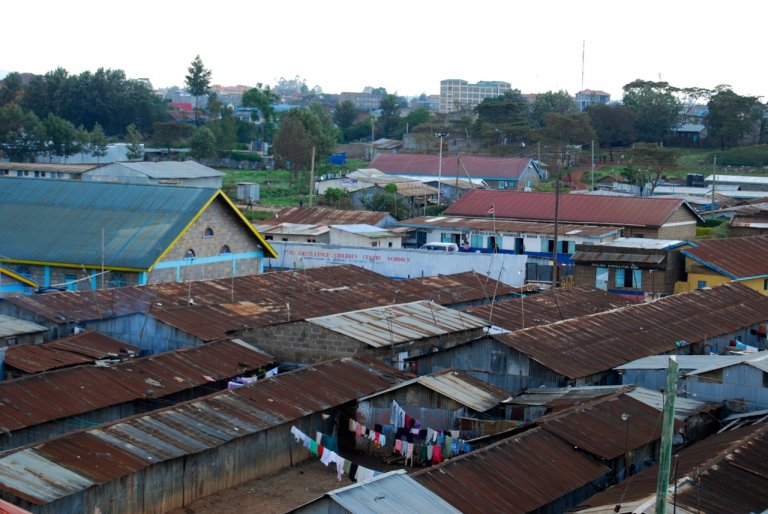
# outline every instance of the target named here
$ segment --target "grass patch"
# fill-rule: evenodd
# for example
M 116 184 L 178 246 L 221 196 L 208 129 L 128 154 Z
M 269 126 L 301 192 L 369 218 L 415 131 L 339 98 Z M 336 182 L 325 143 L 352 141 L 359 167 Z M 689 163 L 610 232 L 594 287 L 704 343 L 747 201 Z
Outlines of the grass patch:
M 712 219 L 706 219 L 703 223 L 698 225 L 696 229 L 696 239 L 723 238 L 730 237 L 730 231 L 728 222 L 724 220 Z

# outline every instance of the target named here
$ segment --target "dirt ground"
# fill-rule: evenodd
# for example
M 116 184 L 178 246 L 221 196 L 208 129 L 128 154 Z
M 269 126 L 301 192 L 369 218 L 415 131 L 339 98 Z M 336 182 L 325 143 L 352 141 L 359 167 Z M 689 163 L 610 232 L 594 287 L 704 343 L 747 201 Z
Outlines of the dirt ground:
M 300 464 L 269 476 L 249 481 L 240 486 L 196 501 L 186 507 L 172 510 L 167 514 L 277 514 L 287 512 L 321 496 L 329 491 L 354 484 L 346 475 L 338 482 L 334 465 L 326 467 L 317 459 L 313 458 Z M 380 459 L 363 455 L 344 456 L 354 462 L 379 471 L 389 471 L 403 468 L 400 466 L 383 464 Z

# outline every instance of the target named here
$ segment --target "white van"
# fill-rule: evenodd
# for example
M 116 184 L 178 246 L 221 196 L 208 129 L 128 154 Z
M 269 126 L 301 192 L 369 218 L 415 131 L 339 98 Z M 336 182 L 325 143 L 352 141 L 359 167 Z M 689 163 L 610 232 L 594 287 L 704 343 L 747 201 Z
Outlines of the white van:
M 434 242 L 436 243 L 428 243 L 423 245 L 418 249 L 423 250 L 444 251 L 447 252 L 458 252 L 459 249 L 457 245 L 454 243 Z

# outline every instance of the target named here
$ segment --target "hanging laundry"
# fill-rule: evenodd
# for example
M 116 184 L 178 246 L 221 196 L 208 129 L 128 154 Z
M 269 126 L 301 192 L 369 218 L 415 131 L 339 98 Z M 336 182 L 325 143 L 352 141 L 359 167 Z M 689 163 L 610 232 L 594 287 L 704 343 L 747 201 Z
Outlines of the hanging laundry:
M 442 462 L 441 451 L 441 447 L 437 445 L 436 444 L 433 448 L 433 456 L 432 460 L 433 464 L 438 464 Z
M 278 367 L 276 367 L 271 370 L 270 370 L 265 374 L 265 378 L 268 378 L 276 376 L 278 373 Z

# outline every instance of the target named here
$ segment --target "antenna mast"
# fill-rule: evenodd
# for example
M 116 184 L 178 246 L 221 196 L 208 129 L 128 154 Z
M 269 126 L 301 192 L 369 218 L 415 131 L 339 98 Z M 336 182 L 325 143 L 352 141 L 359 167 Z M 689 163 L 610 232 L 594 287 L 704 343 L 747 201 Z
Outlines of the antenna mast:
M 584 73 L 585 53 L 585 40 L 583 40 L 582 55 L 582 59 L 581 80 L 581 86 L 580 90 L 583 91 L 584 89 Z

